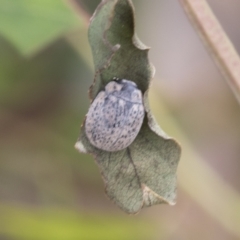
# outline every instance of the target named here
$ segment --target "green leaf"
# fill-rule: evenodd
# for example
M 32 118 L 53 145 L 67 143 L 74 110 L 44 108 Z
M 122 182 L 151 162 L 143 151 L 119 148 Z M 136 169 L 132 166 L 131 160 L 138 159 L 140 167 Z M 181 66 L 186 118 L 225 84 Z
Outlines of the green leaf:
M 180 147 L 177 142 L 166 135 L 157 124 L 149 109 L 147 93 L 149 87 L 149 83 L 154 73 L 154 69 L 148 59 L 148 49 L 136 36 L 134 32 L 134 12 L 131 2 L 127 0 L 108 0 L 101 3 L 97 9 L 91 21 L 89 29 L 89 41 L 91 45 L 95 67 L 95 79 L 90 91 L 90 98 L 94 99 L 96 96 L 113 77 L 124 78 L 135 82 L 144 95 L 144 103 L 146 114 L 142 127 L 137 137 L 131 145 L 122 151 L 112 152 L 107 152 L 96 148 L 90 144 L 85 133 L 85 126 L 83 124 L 78 142 L 76 144 L 76 148 L 81 152 L 91 153 L 95 158 L 99 166 L 105 182 L 107 195 L 125 211 L 129 213 L 136 213 L 143 207 L 149 206 L 160 203 L 174 204 L 176 195 L 176 171 L 180 156 Z
M 55 40 L 68 31 L 77 28 L 83 24 L 81 19 L 74 14 L 64 1 L 56 0 L 7 0 L 0 0 L 0 34 L 4 36 L 8 40 L 24 55 L 28 55 L 33 53 Z

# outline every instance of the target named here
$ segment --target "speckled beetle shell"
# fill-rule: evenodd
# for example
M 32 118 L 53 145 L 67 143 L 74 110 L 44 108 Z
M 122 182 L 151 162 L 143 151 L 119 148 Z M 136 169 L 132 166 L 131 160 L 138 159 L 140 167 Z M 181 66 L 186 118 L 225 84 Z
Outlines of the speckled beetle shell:
M 123 79 L 115 78 L 105 86 L 105 90 L 98 93 L 98 94 L 92 103 L 86 116 L 85 129 L 86 134 L 91 144 L 100 149 L 111 152 L 122 150 L 130 145 L 135 139 L 141 128 L 144 116 L 144 109 L 141 91 L 137 87 L 135 83 L 131 81 Z

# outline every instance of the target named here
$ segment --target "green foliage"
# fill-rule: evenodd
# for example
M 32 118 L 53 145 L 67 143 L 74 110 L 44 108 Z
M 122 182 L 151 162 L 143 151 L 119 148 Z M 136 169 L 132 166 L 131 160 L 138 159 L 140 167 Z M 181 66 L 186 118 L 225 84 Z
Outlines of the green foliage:
M 85 127 L 83 125 L 80 137 L 75 147 L 81 151 L 93 154 L 99 166 L 106 185 L 106 191 L 109 197 L 121 207 L 125 211 L 129 213 L 136 213 L 143 207 L 149 206 L 160 203 L 165 203 L 174 204 L 176 192 L 176 172 L 177 166 L 180 156 L 180 147 L 175 141 L 167 136 L 160 128 L 155 121 L 149 109 L 147 94 L 150 81 L 154 73 L 154 69 L 149 62 L 148 57 L 148 48 L 141 43 L 134 33 L 134 12 L 131 2 L 127 0 L 103 1 L 98 7 L 91 22 L 89 29 L 89 40 L 92 50 L 95 67 L 95 79 L 94 83 L 90 89 L 90 98 L 94 99 L 96 96 L 113 77 L 124 78 L 135 82 L 144 94 L 144 101 L 146 116 L 142 127 L 139 134 L 135 140 L 128 148 L 121 151 L 113 152 L 108 152 L 100 150 L 91 145 L 85 134 Z
M 2 206 L 1 205 L 0 210 L 1 217 L 0 222 L 0 238 L 6 236 L 16 239 L 23 240 L 74 240 L 79 239 L 96 240 L 133 240 L 137 239 L 139 240 L 152 239 L 153 235 L 152 227 L 145 222 L 137 220 L 132 221 L 130 218 L 123 221 L 122 217 L 115 218 L 114 215 L 103 215 L 99 216 L 96 214 L 83 214 L 70 210 L 40 208 L 42 209 L 21 209 L 16 207 Z
M 59 0 L 33 0 L 0 0 L 0 34 L 10 41 L 22 54 L 27 55 L 31 54 L 35 52 L 56 39 L 69 30 L 79 28 L 82 24 L 80 17 L 78 18 L 64 2 Z

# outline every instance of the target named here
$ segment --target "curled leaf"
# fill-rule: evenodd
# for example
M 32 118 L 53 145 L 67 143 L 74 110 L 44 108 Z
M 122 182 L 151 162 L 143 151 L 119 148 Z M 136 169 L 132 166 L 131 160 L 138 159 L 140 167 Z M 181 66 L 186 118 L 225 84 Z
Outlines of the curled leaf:
M 134 12 L 132 4 L 129 0 L 106 0 L 101 2 L 93 15 L 89 29 L 89 40 L 92 50 L 95 68 L 95 77 L 94 82 L 90 89 L 90 97 L 92 101 L 100 91 L 103 90 L 107 83 L 115 77 L 126 79 L 134 81 L 142 92 L 144 97 L 143 100 L 146 114 L 140 132 L 132 144 L 125 149 L 115 152 L 109 152 L 98 149 L 90 143 L 85 133 L 85 121 L 84 121 L 79 138 L 75 146 L 80 152 L 89 153 L 93 155 L 100 169 L 105 182 L 107 195 L 120 207 L 125 211 L 129 213 L 137 213 L 141 208 L 161 203 L 174 204 L 176 195 L 176 172 L 181 152 L 180 147 L 176 141 L 166 135 L 157 124 L 150 111 L 147 95 L 150 81 L 154 74 L 154 68 L 150 63 L 148 57 L 149 48 L 144 45 L 137 37 L 134 32 Z

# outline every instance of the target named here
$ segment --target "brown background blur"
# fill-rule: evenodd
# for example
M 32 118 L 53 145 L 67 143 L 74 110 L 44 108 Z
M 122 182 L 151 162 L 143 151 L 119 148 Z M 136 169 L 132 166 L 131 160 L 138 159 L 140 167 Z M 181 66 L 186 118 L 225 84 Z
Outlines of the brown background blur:
M 229 87 L 219 72 L 188 20 L 178 1 L 172 0 L 134 0 L 136 15 L 136 31 L 142 42 L 151 47 L 150 59 L 156 69 L 156 74 L 150 89 L 150 104 L 159 123 L 167 133 L 176 138 L 182 144 L 183 152 L 179 167 L 178 197 L 176 206 L 160 205 L 145 209 L 135 216 L 129 216 L 108 200 L 104 193 L 104 185 L 96 164 L 91 156 L 78 153 L 74 148 L 82 122 L 89 106 L 88 89 L 93 79 L 91 52 L 86 42 L 86 26 L 66 31 L 40 48 L 25 56 L 4 33 L 0 24 L 0 240 L 19 239 L 64 239 L 68 240 L 83 239 L 116 239 L 171 240 L 200 239 L 235 240 L 240 239 L 240 176 L 240 109 Z M 240 2 L 236 0 L 208 0 L 210 5 L 238 52 L 240 52 Z M 82 7 L 81 11 L 84 16 L 91 15 L 100 1 L 80 1 Z M 12 21 L 16 21 L 24 16 L 20 12 Z M 0 13 L 8 14 L 0 3 Z M 74 39 L 79 39 L 79 45 L 73 45 Z M 77 14 L 71 6 L 72 13 Z

